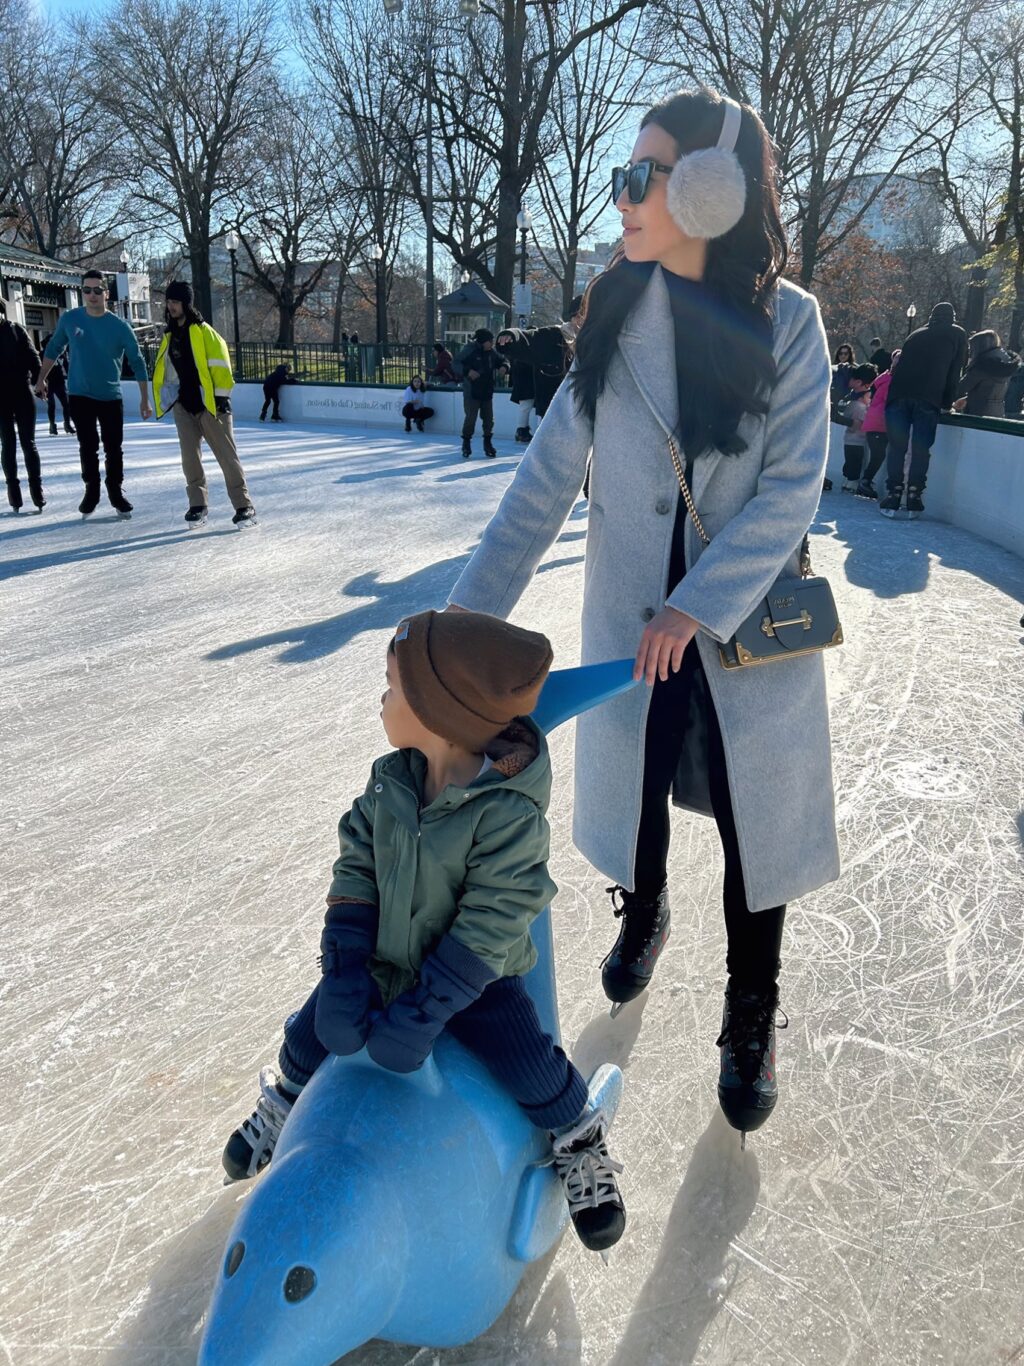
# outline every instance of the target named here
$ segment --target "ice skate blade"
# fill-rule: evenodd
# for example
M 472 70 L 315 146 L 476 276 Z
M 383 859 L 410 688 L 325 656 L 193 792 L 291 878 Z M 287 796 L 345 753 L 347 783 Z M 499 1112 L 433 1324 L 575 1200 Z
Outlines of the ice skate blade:
M 599 1255 L 605 1267 L 610 1267 L 611 1263 L 611 1249 L 607 1249 L 600 1251 Z
M 740 1151 L 746 1151 L 746 1145 L 747 1135 L 746 1131 L 741 1131 L 740 1136 Z
M 616 1002 L 612 1004 L 609 1013 L 609 1018 L 613 1020 L 618 1016 L 628 1003 L 629 1002 Z
M 247 529 L 254 528 L 259 524 L 255 518 L 252 518 L 238 523 L 233 523 L 234 529 L 237 531 L 243 531 Z
M 131 520 L 132 514 L 131 512 L 125 512 L 115 509 L 115 513 L 118 520 L 124 521 Z
M 904 507 L 899 509 L 880 509 L 881 515 L 891 520 L 916 520 L 921 514 L 908 512 Z

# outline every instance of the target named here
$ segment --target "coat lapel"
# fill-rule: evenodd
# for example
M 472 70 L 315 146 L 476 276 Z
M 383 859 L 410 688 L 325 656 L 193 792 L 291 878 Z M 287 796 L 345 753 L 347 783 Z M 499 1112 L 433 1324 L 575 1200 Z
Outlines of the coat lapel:
M 629 372 L 642 396 L 667 437 L 675 432 L 678 421 L 678 393 L 675 364 L 675 331 L 667 287 L 661 267 L 656 266 L 639 303 L 619 335 L 619 348 Z M 717 450 L 704 451 L 694 464 L 692 494 L 697 502 L 722 454 Z M 671 466 L 666 448 L 666 462 Z

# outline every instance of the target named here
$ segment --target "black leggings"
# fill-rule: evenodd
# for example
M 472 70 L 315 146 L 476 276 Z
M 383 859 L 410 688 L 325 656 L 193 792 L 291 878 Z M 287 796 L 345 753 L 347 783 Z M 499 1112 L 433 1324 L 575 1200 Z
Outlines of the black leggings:
M 726 970 L 734 981 L 752 988 L 767 988 L 778 979 L 785 905 L 752 913 L 748 909 L 720 726 L 705 678 L 700 677 L 706 701 L 710 797 L 725 859 L 723 902 L 728 945 Z M 702 670 L 695 642 L 687 646 L 682 667 L 665 682 L 655 682 L 646 728 L 642 804 L 635 863 L 635 891 L 642 896 L 656 896 L 666 879 L 670 834 L 670 793 L 683 742 L 688 708 L 687 693 Z

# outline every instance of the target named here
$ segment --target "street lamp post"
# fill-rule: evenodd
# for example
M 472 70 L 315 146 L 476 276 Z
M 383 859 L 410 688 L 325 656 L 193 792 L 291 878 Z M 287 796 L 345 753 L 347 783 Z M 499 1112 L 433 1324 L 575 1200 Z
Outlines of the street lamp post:
M 120 275 L 118 282 L 118 291 L 119 297 L 121 292 L 121 283 L 123 279 L 124 285 L 123 299 L 119 299 L 125 321 L 130 323 L 131 319 L 130 312 L 129 284 L 128 275 L 129 260 L 126 252 L 122 251 L 119 261 Z
M 906 310 L 907 324 L 906 334 L 908 337 L 913 328 L 917 312 L 916 305 L 912 302 Z
M 243 365 L 240 340 L 237 287 L 237 251 L 240 244 L 240 239 L 237 233 L 232 230 L 225 235 L 225 245 L 230 255 L 235 356 L 235 367 L 239 379 L 243 378 Z
M 527 288 L 526 278 L 527 270 L 527 237 L 532 225 L 532 217 L 528 208 L 524 204 L 517 215 L 516 222 L 521 235 L 521 252 L 519 297 L 517 301 L 517 310 L 520 326 L 525 326 L 528 321 L 528 316 L 532 310 Z
M 376 329 L 376 334 L 379 366 L 383 371 L 384 352 L 387 342 L 387 328 L 386 309 L 383 286 L 383 275 L 384 249 L 382 244 L 378 243 L 373 246 L 371 254 L 375 262 Z

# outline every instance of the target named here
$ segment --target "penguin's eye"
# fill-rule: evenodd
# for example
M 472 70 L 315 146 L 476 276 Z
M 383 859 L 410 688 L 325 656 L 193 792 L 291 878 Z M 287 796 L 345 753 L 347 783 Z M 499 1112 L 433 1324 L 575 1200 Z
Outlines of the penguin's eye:
M 241 1263 L 245 1254 L 245 1244 L 241 1241 L 237 1241 L 230 1249 L 227 1256 L 225 1264 L 225 1276 L 230 1277 L 234 1275 Z
M 299 1265 L 294 1267 L 289 1271 L 284 1284 L 284 1293 L 286 1300 L 290 1303 L 298 1303 L 310 1295 L 316 1286 L 316 1276 L 311 1268 Z

